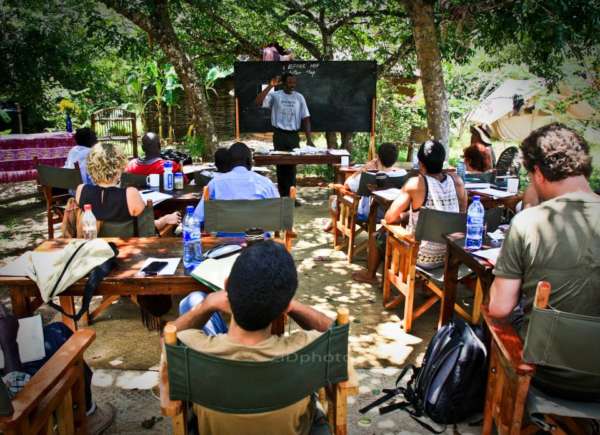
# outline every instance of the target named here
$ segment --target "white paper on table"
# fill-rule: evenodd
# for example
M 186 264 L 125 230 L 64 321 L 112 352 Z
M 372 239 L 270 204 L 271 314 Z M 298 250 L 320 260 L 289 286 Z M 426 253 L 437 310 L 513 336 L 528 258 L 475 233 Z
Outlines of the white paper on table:
M 465 189 L 469 190 L 476 189 L 487 189 L 491 187 L 491 185 L 490 183 L 470 182 L 466 182 L 465 185 Z
M 401 192 L 401 189 L 395 188 L 388 188 L 390 189 L 381 190 L 377 190 L 376 193 L 378 196 L 382 197 L 387 200 L 394 200 L 398 197 Z
M 155 261 L 162 262 L 166 261 L 168 263 L 157 275 L 174 275 L 179 264 L 181 258 L 160 258 L 148 257 L 145 261 L 140 269 L 140 271 L 151 263 Z
M 345 155 L 341 157 L 341 166 L 344 167 L 348 167 L 350 162 L 350 158 L 349 155 Z
M 164 193 L 158 191 L 146 192 L 148 191 L 144 192 L 141 192 L 141 195 L 144 202 L 147 202 L 148 200 L 152 200 L 153 205 L 156 205 L 164 201 L 173 197 L 172 195 Z
M 17 342 L 19 349 L 19 355 L 22 363 L 40 360 L 45 357 L 45 351 L 43 333 L 42 319 L 40 315 L 30 317 L 22 318 L 18 319 L 19 325 L 19 329 L 17 335 Z M 0 348 L 0 369 L 4 368 L 4 356 L 2 351 Z
M 488 232 L 487 235 L 492 239 L 496 241 L 504 240 L 505 236 L 505 233 L 499 229 L 495 230 L 497 231 L 492 232 Z
M 351 154 L 345 149 L 329 149 L 327 150 L 328 154 L 336 156 L 348 156 Z
M 0 268 L 0 276 L 28 276 L 28 272 L 32 267 L 29 252 L 27 252 L 10 262 Z
M 471 192 L 475 193 L 479 193 L 487 195 L 498 198 L 502 198 L 514 196 L 516 194 L 492 188 L 488 188 L 486 189 L 476 189 Z
M 498 257 L 500 253 L 501 248 L 490 248 L 492 249 L 487 249 L 475 251 L 474 250 L 473 255 L 483 258 L 490 261 L 491 263 L 495 264 Z

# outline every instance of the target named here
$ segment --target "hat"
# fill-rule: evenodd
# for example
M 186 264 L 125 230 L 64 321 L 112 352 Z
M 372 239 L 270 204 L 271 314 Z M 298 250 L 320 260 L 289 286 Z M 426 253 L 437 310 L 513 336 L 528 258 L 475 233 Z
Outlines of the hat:
M 471 133 L 475 133 L 480 137 L 481 141 L 487 145 L 492 145 L 492 143 L 490 137 L 491 133 L 488 126 L 484 124 L 480 124 L 482 125 L 476 125 L 471 127 Z

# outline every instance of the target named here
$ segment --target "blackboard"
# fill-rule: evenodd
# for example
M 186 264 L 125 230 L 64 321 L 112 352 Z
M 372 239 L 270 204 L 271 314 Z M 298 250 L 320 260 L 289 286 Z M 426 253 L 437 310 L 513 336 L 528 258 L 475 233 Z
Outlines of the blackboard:
M 264 86 L 268 84 L 270 79 L 287 71 L 297 76 L 297 91 L 305 97 L 311 117 L 312 131 L 371 132 L 371 116 L 372 100 L 376 95 L 377 65 L 375 61 L 300 61 L 298 62 L 237 62 L 234 67 L 235 83 L 235 94 L 239 101 L 239 122 L 240 132 L 263 132 L 272 131 L 269 109 L 257 107 L 254 100 Z

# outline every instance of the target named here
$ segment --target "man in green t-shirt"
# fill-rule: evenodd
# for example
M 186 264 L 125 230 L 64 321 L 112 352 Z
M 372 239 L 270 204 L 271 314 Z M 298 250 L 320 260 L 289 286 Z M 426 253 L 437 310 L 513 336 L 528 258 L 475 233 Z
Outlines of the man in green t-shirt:
M 588 145 L 579 135 L 560 124 L 552 124 L 534 131 L 523 141 L 521 148 L 523 163 L 528 172 L 529 180 L 542 202 L 537 206 L 525 210 L 515 216 L 506 237 L 494 271 L 496 277 L 491 287 L 490 314 L 497 318 L 513 317 L 513 322 L 522 337 L 526 335 L 528 318 L 532 308 L 537 283 L 542 280 L 550 282 L 552 289 L 550 304 L 556 310 L 592 316 L 600 316 L 600 197 L 593 192 L 588 182 L 592 169 L 592 162 Z M 580 400 L 600 400 L 600 377 L 571 372 L 547 367 L 538 367 L 533 384 L 553 394 Z

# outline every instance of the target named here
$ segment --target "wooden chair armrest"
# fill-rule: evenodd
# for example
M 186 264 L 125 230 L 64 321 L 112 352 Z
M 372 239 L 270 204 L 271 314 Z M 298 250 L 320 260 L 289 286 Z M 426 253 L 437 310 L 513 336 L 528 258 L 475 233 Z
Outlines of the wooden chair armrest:
M 395 224 L 394 225 L 386 223 L 384 219 L 381 222 L 384 228 L 389 232 L 395 237 L 402 240 L 407 242 L 416 243 L 414 236 L 414 234 L 409 231 L 401 225 Z
M 341 383 L 340 387 L 346 390 L 347 395 L 354 396 L 358 395 L 358 376 L 350 358 L 349 357 L 348 376 L 348 380 Z
M 163 229 L 159 231 L 159 236 L 162 237 L 170 237 L 174 236 L 174 232 L 177 227 L 177 224 L 167 224 Z
M 163 347 L 159 369 L 159 380 L 160 402 L 161 411 L 162 415 L 169 417 L 174 417 L 180 414 L 183 409 L 182 401 L 174 401 L 170 400 L 169 386 L 167 364 L 166 357 L 166 353 Z
M 55 384 L 62 379 L 65 375 L 77 361 L 83 358 L 83 354 L 93 341 L 96 335 L 95 331 L 88 329 L 80 329 L 74 333 L 46 363 L 35 374 L 20 392 L 15 397 L 12 401 L 12 405 L 14 410 L 13 414 L 9 417 L 0 418 L 2 422 L 8 425 L 17 421 L 25 415 L 29 413 L 32 408 L 42 401 Z
M 487 306 L 482 306 L 482 314 L 485 322 L 490 332 L 493 341 L 497 346 L 503 357 L 517 374 L 522 375 L 533 375 L 536 367 L 523 361 L 523 349 L 524 345 L 522 340 L 510 323 L 504 320 L 496 319 L 490 316 L 489 311 Z

